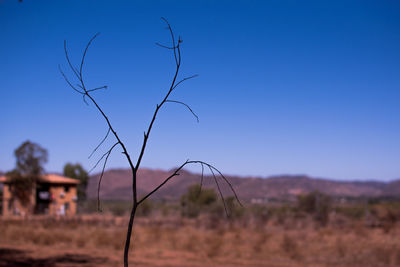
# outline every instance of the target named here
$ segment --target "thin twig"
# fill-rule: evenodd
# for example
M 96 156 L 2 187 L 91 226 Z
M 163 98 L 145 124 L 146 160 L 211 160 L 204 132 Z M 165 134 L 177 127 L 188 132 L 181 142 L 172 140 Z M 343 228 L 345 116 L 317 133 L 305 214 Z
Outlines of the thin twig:
M 109 134 L 111 129 L 109 127 L 108 130 L 105 136 L 98 145 L 92 152 L 89 156 L 88 158 L 90 159 L 91 157 L 104 142 L 107 138 Z
M 82 74 L 83 68 L 85 57 L 89 47 L 94 39 L 101 33 L 96 33 L 90 40 L 86 46 L 86 47 L 83 54 L 80 66 L 79 74 L 81 81 L 82 79 Z
M 101 211 L 100 200 L 100 190 L 101 184 L 105 169 L 108 159 L 112 151 L 117 144 L 118 146 L 118 143 L 115 143 L 109 150 L 106 154 L 108 154 L 107 155 L 104 162 L 101 174 L 99 180 L 98 184 L 97 201 L 98 210 Z
M 59 66 L 59 70 L 62 75 L 67 83 L 72 89 L 81 94 L 85 94 L 84 93 L 75 88 L 66 76 L 64 72 L 62 70 L 60 64 Z
M 202 179 L 203 177 L 203 165 L 207 166 L 210 170 L 214 178 L 223 202 L 224 206 L 227 216 L 229 216 L 228 212 L 227 212 L 225 200 L 219 186 L 219 184 L 216 178 L 214 171 L 216 171 L 220 174 L 222 173 L 212 165 L 203 161 L 193 161 L 187 160 L 180 166 L 169 176 L 159 185 L 154 189 L 143 197 L 142 198 L 138 203 L 139 204 L 156 192 L 173 177 L 179 175 L 179 171 L 189 164 L 201 164 L 202 168 Z M 235 197 L 240 205 L 242 205 L 238 198 L 236 193 L 234 189 L 230 183 L 228 181 L 228 184 L 230 187 L 235 196 Z M 223 177 L 225 181 L 227 181 L 225 177 Z M 202 181 L 201 179 L 201 183 L 202 185 Z
M 65 39 L 64 42 L 64 50 L 67 61 L 70 67 L 73 72 L 77 77 L 78 79 L 80 78 L 78 73 L 71 63 L 71 62 L 69 58 L 67 47 L 67 43 Z
M 92 169 L 90 169 L 89 173 L 91 173 L 98 165 L 104 157 L 108 154 L 110 150 L 109 150 L 105 153 L 104 153 L 96 163 Z M 120 143 L 118 142 L 117 142 L 112 146 L 111 150 L 112 149 L 117 145 Z
M 198 77 L 198 74 L 196 74 L 185 78 L 181 80 L 177 83 L 176 84 L 173 89 L 175 89 L 178 85 L 187 80 Z
M 228 185 L 233 193 L 235 197 L 235 198 L 239 204 L 243 207 L 243 205 L 240 200 L 236 193 L 236 192 L 233 187 L 231 183 L 229 181 L 218 169 L 211 165 L 209 166 L 216 171 L 224 180 Z
M 185 106 L 186 106 L 196 119 L 199 124 L 199 118 L 193 111 L 190 107 L 190 106 L 183 102 L 172 100 L 166 100 L 166 102 L 169 102 L 181 104 Z
M 109 87 L 105 86 L 101 86 L 103 87 L 99 87 L 92 89 L 90 89 L 86 91 L 87 93 L 92 92 L 97 90 L 106 89 Z
M 86 98 L 85 100 L 86 94 L 83 94 L 83 100 L 86 105 L 89 106 L 89 104 L 86 100 Z
M 145 150 L 149 136 L 156 118 L 160 109 L 167 100 L 173 90 L 174 89 L 176 80 L 179 72 L 181 60 L 179 43 L 176 47 L 175 42 L 174 35 L 170 26 L 168 22 L 165 18 L 162 18 L 166 23 L 170 32 L 173 44 L 174 50 L 173 48 L 176 65 L 176 70 L 169 89 L 167 93 L 161 103 L 157 105 L 152 118 L 148 127 L 147 131 L 144 135 L 144 139 L 142 145 L 137 162 L 135 166 L 136 171 L 140 167 L 141 161 L 144 155 Z M 178 59 L 177 56 L 176 51 L 178 51 Z
M 202 169 L 201 173 L 201 177 L 199 190 L 197 198 L 198 197 L 199 197 L 201 193 L 203 184 L 204 174 L 204 167 L 203 163 L 200 163 Z
M 154 43 L 157 45 L 163 48 L 169 49 L 172 50 L 178 48 L 176 47 L 169 47 L 161 44 L 157 42 L 158 43 Z
M 177 46 L 175 44 L 175 39 L 173 31 L 168 21 L 163 17 L 160 18 L 166 23 L 172 39 L 172 44 L 174 55 L 175 60 L 177 67 L 180 63 L 177 58 L 176 51 L 177 48 L 179 52 L 179 42 Z
M 179 173 L 178 172 L 189 162 L 188 160 L 179 167 L 169 176 L 159 185 L 154 189 L 146 195 L 140 200 L 138 202 L 138 206 L 141 203 L 157 191 L 173 177 L 179 175 Z
M 218 182 L 214 172 L 210 165 L 208 166 L 213 176 L 214 180 L 216 184 L 220 195 L 222 200 L 225 212 L 227 216 L 228 217 L 229 217 L 229 213 L 228 213 L 226 205 L 225 200 L 222 193 Z

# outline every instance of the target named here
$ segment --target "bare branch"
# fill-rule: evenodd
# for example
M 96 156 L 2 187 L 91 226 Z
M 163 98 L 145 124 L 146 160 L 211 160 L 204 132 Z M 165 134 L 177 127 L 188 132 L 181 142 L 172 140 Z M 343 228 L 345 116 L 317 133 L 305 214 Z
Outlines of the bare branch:
M 88 49 L 93 40 L 101 33 L 96 33 L 90 40 L 86 46 L 86 47 L 83 54 L 80 66 L 79 74 L 80 78 L 81 81 L 82 79 L 82 73 L 85 57 Z
M 83 94 L 83 100 L 86 105 L 89 106 L 89 105 L 85 98 L 86 96 L 86 94 Z
M 193 75 L 189 77 L 185 78 L 181 80 L 177 83 L 176 84 L 173 88 L 174 89 L 180 84 L 185 81 L 190 79 L 198 77 L 198 74 L 194 74 L 196 75 Z
M 106 121 L 108 127 L 113 134 L 117 140 L 117 143 L 121 146 L 130 166 L 134 173 L 133 179 L 134 181 L 134 187 L 136 183 L 136 178 L 135 168 L 128 152 L 124 144 L 120 139 L 117 133 L 112 126 L 110 121 L 104 112 L 94 99 L 89 93 L 96 90 L 108 88 L 105 86 L 88 90 L 86 89 L 83 78 L 83 67 L 86 54 L 89 47 L 92 42 L 99 34 L 98 33 L 92 37 L 86 46 L 82 58 L 79 73 L 79 75 L 77 71 L 72 65 L 69 58 L 67 49 L 66 45 L 66 41 L 64 41 L 64 47 L 65 53 L 68 63 L 70 67 L 77 77 L 80 83 L 79 87 L 83 90 L 83 92 L 76 89 L 69 81 L 60 68 L 60 70 L 67 82 L 73 89 L 83 95 L 83 100 L 88 106 L 88 102 L 85 100 L 87 96 L 96 107 Z M 95 166 L 92 170 L 98 165 L 98 161 Z M 136 194 L 133 195 L 136 196 Z
M 175 47 L 175 38 L 172 29 L 169 24 L 167 20 L 164 18 L 161 19 L 164 20 L 168 27 L 169 31 L 170 31 L 173 44 L 173 51 L 176 64 L 176 70 L 169 89 L 167 93 L 161 103 L 157 105 L 147 131 L 145 135 L 141 150 L 136 164 L 135 167 L 136 170 L 140 167 L 141 161 L 143 157 L 149 136 L 156 118 L 159 110 L 168 99 L 168 98 L 175 87 L 175 83 L 179 72 L 181 61 L 179 42 Z M 177 55 L 177 51 L 178 53 L 178 58 Z
M 59 68 L 59 70 L 62 75 L 67 83 L 72 89 L 81 94 L 84 94 L 84 92 L 82 92 L 75 88 L 66 76 L 64 72 L 62 70 L 60 65 L 58 66 Z
M 233 194 L 234 194 L 235 198 L 241 206 L 243 206 L 238 197 L 237 194 L 232 185 L 227 178 L 223 175 L 221 171 L 216 168 L 212 165 L 203 161 L 188 161 L 188 164 L 196 163 L 201 164 L 203 164 L 208 167 L 212 169 L 218 173 L 228 185 Z
M 99 87 L 92 89 L 90 89 L 86 91 L 87 93 L 92 92 L 97 90 L 106 89 L 109 87 L 105 86 L 101 86 L 103 87 Z
M 180 63 L 178 64 L 177 64 L 175 73 L 169 89 L 163 100 L 162 100 L 160 104 L 157 104 L 155 111 L 154 111 L 152 119 L 145 134 L 144 140 L 142 144 L 142 146 L 137 162 L 134 169 L 138 169 L 140 167 L 141 161 L 143 157 L 147 143 L 151 131 L 155 120 L 157 116 L 158 112 L 163 105 L 168 99 L 169 96 L 173 90 L 179 71 L 180 67 Z M 179 45 L 178 48 L 178 52 L 179 50 Z M 174 52 L 175 54 L 175 49 Z
M 167 24 L 167 27 L 170 32 L 171 37 L 172 41 L 172 45 L 174 54 L 175 61 L 177 66 L 180 64 L 180 60 L 177 59 L 176 50 L 177 48 L 179 52 L 179 42 L 177 46 L 175 44 L 175 39 L 173 31 L 168 21 L 163 17 L 160 18 Z
M 146 195 L 140 200 L 136 203 L 139 205 L 141 203 L 157 191 L 173 177 L 179 175 L 179 173 L 178 172 L 189 162 L 188 160 L 179 167 L 169 176 L 158 186 Z
M 220 195 L 222 200 L 225 212 L 227 216 L 228 217 L 229 217 L 229 213 L 228 213 L 226 205 L 225 200 L 222 193 L 218 182 L 214 172 L 210 165 L 208 165 L 209 168 L 213 176 L 214 180 L 216 184 Z
M 203 182 L 204 169 L 204 165 L 208 167 L 210 170 L 213 176 L 217 186 L 218 190 L 223 202 L 225 211 L 228 217 L 229 217 L 229 213 L 227 211 L 225 200 L 224 198 L 215 174 L 214 171 L 218 172 L 225 181 L 227 182 L 235 196 L 235 197 L 240 205 L 242 205 L 238 198 L 236 193 L 232 186 L 222 174 L 221 172 L 212 165 L 203 161 L 193 161 L 187 160 L 180 166 L 169 176 L 159 185 L 154 189 L 143 197 L 139 202 L 138 200 L 138 205 L 157 191 L 164 185 L 172 178 L 175 176 L 179 175 L 179 171 L 189 164 L 199 164 L 202 166 L 201 187 Z
M 201 175 L 200 185 L 198 195 L 197 197 L 199 197 L 201 193 L 203 184 L 204 174 L 204 167 L 203 163 L 200 163 L 201 165 L 202 170 Z
M 118 146 L 118 143 L 115 143 L 109 150 L 106 154 L 107 155 L 104 162 L 101 174 L 99 180 L 98 185 L 97 198 L 98 210 L 101 211 L 100 200 L 100 190 L 101 184 L 105 169 L 108 159 L 112 151 L 117 144 Z
M 236 192 L 233 187 L 231 183 L 229 181 L 218 169 L 211 165 L 209 166 L 216 171 L 224 180 L 228 185 L 233 193 L 235 197 L 235 198 L 239 204 L 243 207 L 243 205 L 240 200 L 236 193 Z
M 103 143 L 105 141 L 109 134 L 111 129 L 109 127 L 107 133 L 105 136 L 98 145 L 92 152 L 89 156 L 88 158 L 92 158 L 91 157 Z
M 172 100 L 166 100 L 166 102 L 176 103 L 181 104 L 185 106 L 186 106 L 196 119 L 199 124 L 199 119 L 198 117 L 193 111 L 190 107 L 190 106 L 183 102 Z
M 179 36 L 178 44 L 177 45 L 177 49 L 174 49 L 174 53 L 176 50 L 178 53 L 178 61 L 177 65 L 181 65 L 181 56 L 180 49 L 180 45 L 181 41 Z
M 163 48 L 169 49 L 172 50 L 178 48 L 176 47 L 169 47 L 161 44 L 157 42 L 158 43 L 154 43 L 157 45 Z
M 67 47 L 67 43 L 65 39 L 64 42 L 64 50 L 67 61 L 71 69 L 77 77 L 78 79 L 80 78 L 77 71 L 76 70 L 71 63 L 70 59 L 69 58 Z
M 109 152 L 111 150 L 117 145 L 120 143 L 118 142 L 116 142 L 111 148 L 110 150 L 109 150 L 100 157 L 100 158 L 92 168 L 89 172 L 90 173 L 96 168 L 101 161 Z

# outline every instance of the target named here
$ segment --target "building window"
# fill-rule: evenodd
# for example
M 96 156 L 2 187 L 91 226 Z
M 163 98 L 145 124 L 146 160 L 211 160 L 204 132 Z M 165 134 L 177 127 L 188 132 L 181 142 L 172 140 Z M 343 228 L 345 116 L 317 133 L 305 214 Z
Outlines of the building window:
M 68 186 L 64 186 L 64 190 L 67 194 L 69 191 L 70 187 Z

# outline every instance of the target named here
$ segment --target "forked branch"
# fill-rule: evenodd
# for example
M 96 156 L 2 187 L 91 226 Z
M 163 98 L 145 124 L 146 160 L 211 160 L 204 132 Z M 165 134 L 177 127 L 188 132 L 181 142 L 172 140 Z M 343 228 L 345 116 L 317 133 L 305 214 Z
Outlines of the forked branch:
M 243 206 L 238 197 L 233 187 L 229 181 L 222 174 L 219 170 L 212 165 L 206 162 L 202 161 L 195 161 L 187 160 L 181 165 L 170 175 L 160 184 L 154 189 L 143 197 L 138 201 L 138 205 L 144 201 L 159 190 L 161 188 L 171 179 L 176 176 L 180 175 L 179 173 L 186 165 L 191 164 L 200 164 L 202 168 L 201 180 L 200 187 L 200 191 L 203 182 L 204 170 L 204 166 L 208 167 L 213 177 L 219 192 L 221 198 L 223 202 L 226 215 L 229 216 L 224 197 L 220 188 L 215 171 L 222 177 L 229 187 L 233 194 L 234 194 L 235 198 L 241 206 Z

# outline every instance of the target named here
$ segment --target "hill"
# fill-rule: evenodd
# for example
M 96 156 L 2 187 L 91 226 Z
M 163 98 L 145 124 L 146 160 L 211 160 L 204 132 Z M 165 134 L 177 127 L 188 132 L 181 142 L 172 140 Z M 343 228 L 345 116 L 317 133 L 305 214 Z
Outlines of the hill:
M 335 197 L 371 197 L 400 196 L 400 180 L 396 180 L 388 183 L 375 181 L 337 181 L 317 178 L 313 178 L 303 175 L 281 175 L 264 178 L 228 176 L 227 177 L 241 199 L 249 201 L 254 200 L 262 201 L 266 199 L 288 199 L 293 198 L 300 194 L 308 193 L 316 190 Z M 128 200 L 132 198 L 131 185 L 131 172 L 127 169 L 113 169 L 105 172 L 100 191 L 100 197 L 103 199 L 113 199 Z M 201 178 L 201 174 L 196 174 L 182 170 L 180 175 L 173 178 L 161 189 L 157 193 L 153 195 L 153 199 L 175 200 L 179 199 L 181 195 L 185 193 L 188 186 L 196 183 L 200 183 Z M 173 171 L 169 171 L 146 169 L 141 169 L 138 173 L 138 192 L 139 196 L 145 194 L 153 189 L 163 181 Z M 90 177 L 87 191 L 89 198 L 96 198 L 99 173 Z M 232 195 L 226 183 L 219 176 L 218 179 L 223 193 L 227 196 Z M 216 188 L 213 176 L 204 176 L 204 186 L 209 187 Z

